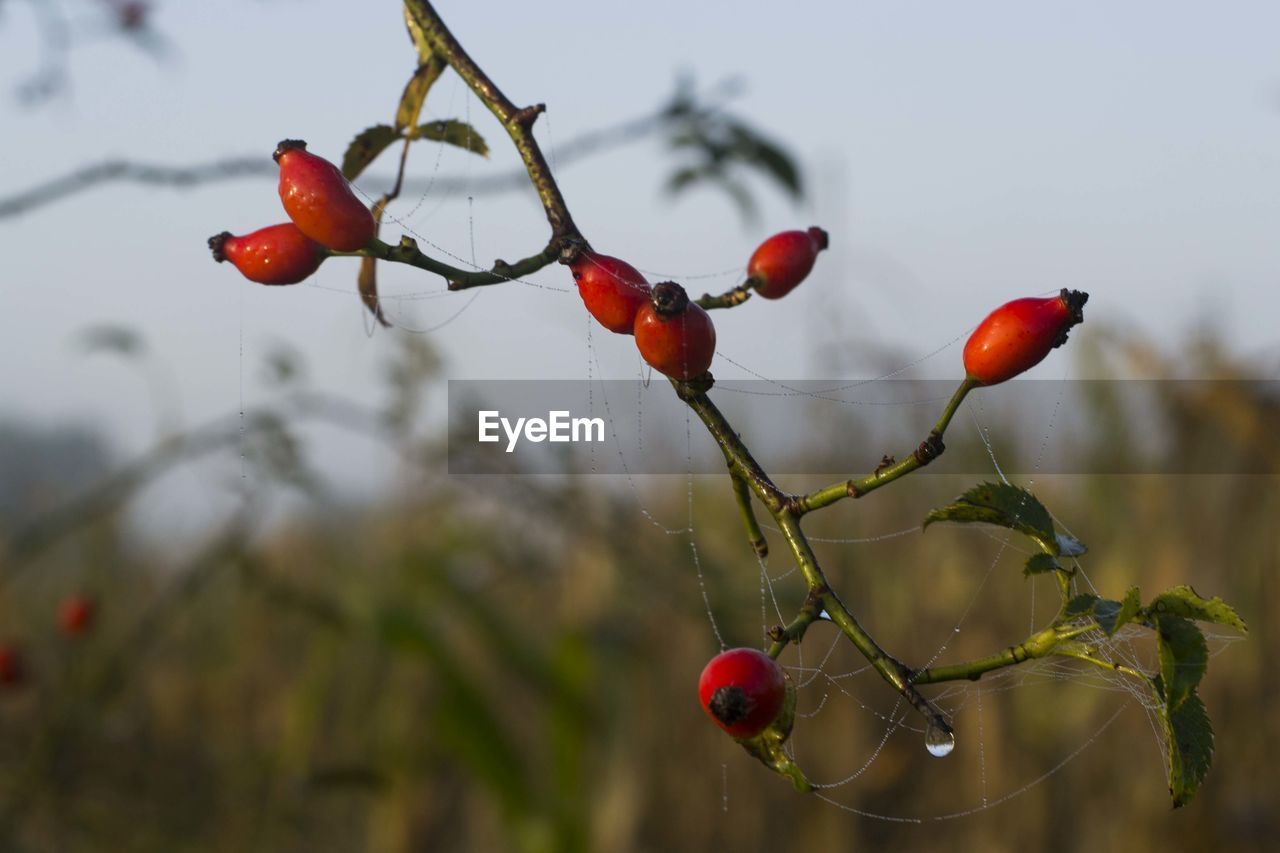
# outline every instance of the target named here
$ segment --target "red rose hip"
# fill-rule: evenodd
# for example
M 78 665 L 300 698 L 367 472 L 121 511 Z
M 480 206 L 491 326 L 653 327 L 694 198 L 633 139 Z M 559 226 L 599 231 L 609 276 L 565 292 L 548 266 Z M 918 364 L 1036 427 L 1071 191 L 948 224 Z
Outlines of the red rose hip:
M 651 288 L 644 276 L 628 263 L 613 257 L 583 250 L 570 267 L 581 297 L 589 312 L 602 326 L 615 333 L 632 334 L 637 313 L 650 299 Z
M 761 296 L 768 299 L 777 299 L 786 295 L 806 278 L 814 266 L 818 254 L 829 246 L 828 235 L 824 230 L 815 226 L 805 231 L 794 230 L 776 234 L 764 241 L 754 252 L 747 266 L 748 280 Z
M 705 310 L 689 300 L 685 289 L 672 281 L 654 285 L 650 300 L 640 308 L 635 320 L 634 333 L 638 348 L 645 361 L 664 375 L 679 380 L 686 381 L 705 373 L 711 365 L 715 353 L 716 333 L 710 317 Z
M 1050 351 L 1066 342 L 1069 330 L 1083 321 L 1083 307 L 1089 295 L 1079 291 L 1063 289 L 1058 295 L 1047 298 L 1022 298 L 1002 305 L 986 317 L 970 337 L 964 348 L 963 359 L 967 375 L 983 385 L 993 385 L 1015 377 L 1039 363 Z
M 759 650 L 747 648 L 735 648 L 717 655 L 705 667 L 699 680 L 699 697 L 703 708 L 716 724 L 735 738 L 749 738 L 758 735 L 776 719 L 784 704 L 786 692 L 785 676 L 777 662 Z
M 255 282 L 268 285 L 285 285 L 298 283 L 313 274 L 327 255 L 325 248 L 304 234 L 291 222 L 263 228 L 242 236 L 236 236 L 225 231 L 208 239 L 215 261 L 229 261 L 247 278 Z
M 96 608 L 93 599 L 84 595 L 72 595 L 63 600 L 59 607 L 57 616 L 59 626 L 63 633 L 73 637 L 83 635 L 91 626 L 96 615 Z
M 298 140 L 284 140 L 278 146 L 273 156 L 280 167 L 279 193 L 285 209 L 291 219 L 304 234 L 326 247 L 338 251 L 356 251 L 369 243 L 375 235 L 376 228 L 371 212 L 353 191 L 350 184 L 334 164 L 306 151 L 306 143 Z
M 0 685 L 7 686 L 19 686 L 26 680 L 26 667 L 22 656 L 18 648 L 10 644 L 0 644 Z

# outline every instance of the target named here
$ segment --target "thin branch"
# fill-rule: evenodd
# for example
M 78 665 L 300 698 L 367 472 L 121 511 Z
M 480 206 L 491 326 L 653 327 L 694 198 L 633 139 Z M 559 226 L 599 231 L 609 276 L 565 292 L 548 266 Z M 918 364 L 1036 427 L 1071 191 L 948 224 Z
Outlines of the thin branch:
M 741 284 L 719 295 L 712 296 L 709 292 L 695 301 L 699 306 L 706 310 L 735 307 L 745 302 L 751 298 L 752 292 L 746 284 Z
M 526 167 L 530 179 L 543 205 L 551 230 L 551 236 L 544 254 L 556 255 L 572 246 L 587 248 L 587 243 L 575 224 L 548 164 L 532 132 L 533 123 L 545 108 L 544 104 L 518 108 L 476 64 L 457 40 L 431 4 L 425 0 L 405 0 L 405 7 L 418 25 L 435 53 L 451 66 L 495 116 L 507 132 Z M 496 282 L 478 279 L 473 281 L 456 279 L 457 289 Z
M 768 555 L 768 544 L 758 523 L 752 506 L 750 489 L 745 479 L 738 473 L 731 471 L 730 475 L 735 496 L 747 534 L 748 543 L 759 557 L 763 558 Z
M 799 514 L 804 514 L 830 505 L 846 498 L 859 498 L 928 464 L 944 452 L 943 436 L 951 420 L 968 393 L 977 386 L 976 380 L 967 377 L 956 390 L 930 433 L 916 448 L 899 461 L 883 465 L 865 477 L 852 479 L 819 489 L 806 495 L 798 497 L 796 509 Z
M 719 445 L 732 472 L 747 483 L 770 511 L 784 536 L 809 589 L 806 605 L 812 608 L 811 599 L 818 601 L 831 619 L 883 678 L 934 726 L 946 731 L 951 729 L 941 714 L 914 687 L 910 679 L 911 670 L 887 653 L 862 626 L 831 588 L 807 539 L 800 527 L 798 515 L 793 511 L 795 498 L 780 491 L 755 460 L 729 423 L 699 384 L 673 383 L 679 395 L 701 419 Z
M 433 258 L 422 252 L 413 238 L 404 235 L 399 244 L 393 246 L 376 239 L 366 248 L 353 252 L 330 252 L 334 256 L 354 256 L 372 258 L 410 265 L 442 276 L 446 279 L 450 290 L 460 290 L 475 286 L 489 285 L 513 280 L 537 271 L 557 261 L 560 256 L 559 251 L 550 244 L 540 252 L 510 264 L 500 259 L 496 260 L 490 270 L 464 270 Z
M 1095 622 L 1066 626 L 1053 626 L 1030 636 L 1022 642 L 1009 647 L 998 653 L 969 661 L 917 670 L 910 673 L 911 683 L 916 685 L 929 684 L 960 680 L 977 680 L 987 672 L 1059 653 L 1058 646 L 1062 643 L 1099 628 Z
M 165 165 L 114 158 L 80 166 L 63 175 L 40 183 L 0 199 L 0 219 L 15 217 L 108 183 L 129 183 L 147 187 L 189 189 L 212 183 L 243 178 L 275 179 L 278 175 L 278 166 L 262 154 L 225 157 L 196 165 Z M 601 152 L 640 140 L 667 127 L 672 119 L 670 111 L 666 108 L 609 127 L 588 132 L 556 147 L 556 168 L 561 169 Z M 434 191 L 443 194 L 465 192 L 470 195 L 487 195 L 529 189 L 528 172 L 522 168 L 490 175 L 473 177 L 446 175 L 423 179 L 405 178 L 400 185 L 403 195 Z M 396 176 L 365 176 L 361 184 L 377 187 L 396 184 Z M 697 110 L 698 114 L 712 115 L 719 107 L 711 106 Z

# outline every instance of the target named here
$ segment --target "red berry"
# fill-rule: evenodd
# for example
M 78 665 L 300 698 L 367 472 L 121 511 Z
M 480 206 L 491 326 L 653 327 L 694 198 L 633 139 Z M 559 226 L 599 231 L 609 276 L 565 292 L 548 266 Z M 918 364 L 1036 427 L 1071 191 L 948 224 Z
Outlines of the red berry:
M 646 362 L 663 374 L 679 380 L 688 380 L 707 372 L 715 354 L 716 334 L 710 316 L 701 307 L 690 301 L 684 289 L 674 282 L 664 282 L 654 286 L 650 300 L 641 307 L 635 319 L 634 333 L 639 351 Z
M 229 260 L 247 278 L 258 283 L 270 285 L 284 285 L 298 283 L 314 273 L 327 255 L 324 247 L 306 236 L 291 222 L 263 228 L 243 236 L 236 236 L 224 231 L 208 240 L 215 261 Z
M 1088 298 L 1086 293 L 1063 289 L 1058 295 L 1047 298 L 1021 298 L 1002 305 L 985 318 L 966 343 L 963 355 L 964 366 L 969 376 L 983 385 L 993 385 L 1010 379 L 1038 364 L 1054 348 L 1066 342 L 1069 330 L 1083 320 L 1083 307 Z
M 305 142 L 297 140 L 283 140 L 273 155 L 280 168 L 279 193 L 286 211 L 294 223 L 306 236 L 335 251 L 355 251 L 367 245 L 375 235 L 375 224 L 371 212 L 357 196 L 339 169 L 327 160 L 307 152 Z
M 822 228 L 812 227 L 805 231 L 796 230 L 779 233 L 765 240 L 752 255 L 747 268 L 748 279 L 762 297 L 769 299 L 782 298 L 804 280 L 812 269 L 819 253 L 828 247 L 828 235 Z
M 62 601 L 58 610 L 58 623 L 62 631 L 69 636 L 78 636 L 84 633 L 91 625 L 96 614 L 96 609 L 94 601 L 86 595 L 72 595 Z
M 784 703 L 786 692 L 785 677 L 779 665 L 763 652 L 748 648 L 735 648 L 717 655 L 705 667 L 699 680 L 699 698 L 704 709 L 716 724 L 735 738 L 749 738 L 758 735 L 776 719 Z
M 26 680 L 26 668 L 21 653 L 15 646 L 8 644 L 0 644 L 0 685 L 9 686 L 19 686 Z
M 583 251 L 569 267 L 577 284 L 579 293 L 589 312 L 604 327 L 615 333 L 632 334 L 637 313 L 649 301 L 651 288 L 644 276 L 628 263 L 614 257 Z

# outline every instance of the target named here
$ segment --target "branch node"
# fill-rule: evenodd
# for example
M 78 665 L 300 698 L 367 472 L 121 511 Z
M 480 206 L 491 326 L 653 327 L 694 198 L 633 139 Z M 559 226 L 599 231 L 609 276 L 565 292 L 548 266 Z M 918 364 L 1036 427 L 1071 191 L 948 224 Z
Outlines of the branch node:
M 511 121 L 517 125 L 527 127 L 531 126 L 536 120 L 538 116 L 546 110 L 545 102 L 529 106 L 519 110 L 511 116 Z
M 576 262 L 581 254 L 586 248 L 584 242 L 580 239 L 574 237 L 566 236 L 561 238 L 559 242 L 558 257 L 559 263 L 566 265 L 570 265 Z
M 683 402 L 688 402 L 692 399 L 704 394 L 714 386 L 714 377 L 709 370 L 702 374 L 685 381 L 671 380 L 674 386 L 678 396 Z
M 927 465 L 945 451 L 942 435 L 936 431 L 932 431 L 913 453 L 914 457 L 921 466 Z

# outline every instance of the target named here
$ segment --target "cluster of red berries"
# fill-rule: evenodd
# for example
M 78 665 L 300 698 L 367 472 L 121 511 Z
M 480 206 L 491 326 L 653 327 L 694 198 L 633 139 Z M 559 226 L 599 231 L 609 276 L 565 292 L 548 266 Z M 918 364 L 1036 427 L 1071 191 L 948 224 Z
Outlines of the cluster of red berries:
M 969 381 L 986 387 L 1009 380 L 1041 362 L 1051 350 L 1065 343 L 1070 329 L 1082 321 L 1087 293 L 1063 289 L 1058 295 L 1046 298 L 1023 298 L 1006 303 L 989 314 L 969 337 L 962 356 Z M 756 649 L 736 648 L 717 655 L 706 665 L 699 680 L 698 691 L 702 707 L 717 725 L 736 739 L 749 739 L 758 736 L 778 720 L 785 701 L 786 687 L 785 675 L 776 661 Z M 797 231 L 771 238 L 780 248 L 767 266 L 769 290 L 756 285 L 761 294 L 773 299 L 785 294 L 806 275 L 812 263 L 800 264 L 786 247 L 799 242 Z M 758 266 L 753 256 L 751 275 L 757 275 Z
M 361 249 L 375 237 L 376 227 L 371 211 L 362 203 L 338 168 L 327 160 L 307 152 L 305 141 L 285 140 L 279 144 L 273 156 L 279 166 L 279 196 L 291 221 L 266 227 L 239 237 L 224 231 L 208 240 L 216 261 L 229 261 L 248 279 L 266 285 L 283 285 L 301 282 L 315 272 L 330 251 L 349 252 Z
M 710 315 L 690 298 L 683 287 L 672 281 L 651 286 L 641 273 L 622 259 L 583 250 L 569 266 L 587 310 L 601 325 L 615 333 L 633 335 L 643 359 L 662 374 L 685 382 L 708 371 L 715 353 L 716 333 Z M 780 299 L 807 277 L 820 251 L 828 247 L 828 236 L 822 229 L 814 227 L 804 231 L 789 231 L 772 236 L 758 247 L 749 261 L 746 287 L 752 287 L 765 298 Z
M 91 597 L 81 594 L 75 594 L 63 599 L 59 605 L 56 618 L 59 629 L 64 635 L 73 638 L 80 637 L 90 629 L 96 616 L 96 605 Z M 15 642 L 0 643 L 0 686 L 9 687 L 21 686 L 26 681 L 28 670 L 21 648 Z

